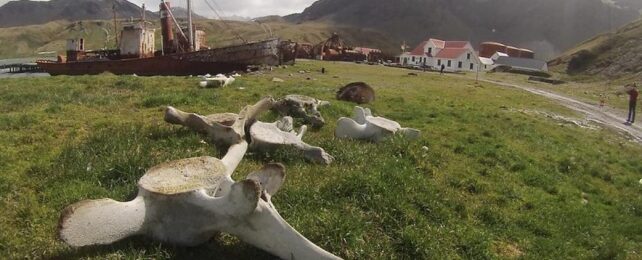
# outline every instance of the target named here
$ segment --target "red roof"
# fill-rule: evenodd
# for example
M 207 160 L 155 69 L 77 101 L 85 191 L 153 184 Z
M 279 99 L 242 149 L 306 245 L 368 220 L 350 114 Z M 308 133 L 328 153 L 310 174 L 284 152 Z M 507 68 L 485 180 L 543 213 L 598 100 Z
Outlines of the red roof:
M 455 59 L 459 57 L 469 50 L 465 48 L 446 48 L 444 49 L 443 49 L 437 53 L 436 58 L 451 59 Z
M 428 42 L 429 41 L 424 41 L 418 45 L 410 54 L 416 56 L 420 56 L 425 55 L 425 46 Z
M 428 55 L 425 53 L 426 45 L 430 42 L 432 42 L 434 46 L 438 49 L 464 49 L 465 51 L 465 47 L 470 43 L 467 41 L 445 41 L 437 39 L 431 38 L 429 40 L 421 42 L 417 47 L 410 52 L 410 54 L 415 56 L 419 56 Z

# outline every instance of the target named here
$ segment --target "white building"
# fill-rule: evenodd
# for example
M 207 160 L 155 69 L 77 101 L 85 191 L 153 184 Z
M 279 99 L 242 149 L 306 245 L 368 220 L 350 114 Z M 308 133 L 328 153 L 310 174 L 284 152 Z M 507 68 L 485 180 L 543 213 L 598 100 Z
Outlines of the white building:
M 444 65 L 445 71 L 476 71 L 480 62 L 477 54 L 470 43 L 466 41 L 444 41 L 432 38 L 421 43 L 414 49 L 410 52 L 405 52 L 399 56 L 399 61 L 402 66 L 415 67 L 413 66 L 424 67 L 429 67 L 438 70 Z

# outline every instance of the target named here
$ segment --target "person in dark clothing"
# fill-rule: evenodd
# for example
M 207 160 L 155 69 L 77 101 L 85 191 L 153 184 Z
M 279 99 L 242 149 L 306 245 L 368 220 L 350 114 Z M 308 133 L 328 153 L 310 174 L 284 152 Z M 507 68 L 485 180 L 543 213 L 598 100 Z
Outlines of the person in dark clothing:
M 639 94 L 639 92 L 636 83 L 632 83 L 634 84 L 627 86 L 625 89 L 627 95 L 628 93 L 629 97 L 629 111 L 628 115 L 627 120 L 624 124 L 628 125 L 632 125 L 635 121 L 636 113 L 637 101 Z
M 445 69 L 445 65 L 443 64 L 441 65 L 440 74 L 444 74 L 443 73 Z

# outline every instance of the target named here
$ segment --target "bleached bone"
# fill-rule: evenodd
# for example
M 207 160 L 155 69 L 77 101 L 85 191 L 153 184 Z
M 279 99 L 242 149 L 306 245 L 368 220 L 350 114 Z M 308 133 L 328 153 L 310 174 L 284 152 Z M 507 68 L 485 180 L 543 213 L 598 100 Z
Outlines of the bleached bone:
M 213 142 L 219 148 L 225 149 L 234 143 L 239 138 L 238 133 L 232 128 L 236 121 L 239 115 L 232 113 L 213 114 L 208 116 L 203 116 L 196 114 L 183 112 L 168 105 L 165 112 L 164 119 L 167 123 L 182 125 L 207 136 L 209 140 Z M 271 98 L 267 98 L 256 104 L 255 107 L 260 107 L 260 111 L 269 110 L 273 105 L 275 101 Z M 254 122 L 255 118 L 254 117 L 247 120 L 248 125 L 245 126 L 249 128 L 250 124 Z
M 282 116 L 290 116 L 294 118 L 298 118 L 303 119 L 305 124 L 309 124 L 314 128 L 321 128 L 325 123 L 325 121 L 318 109 L 324 106 L 330 105 L 330 103 L 326 101 L 322 101 L 311 97 L 300 95 L 289 95 L 277 101 L 273 109 Z
M 300 131 L 298 134 L 292 130 L 293 119 L 290 117 L 285 117 L 278 121 L 273 123 L 266 123 L 258 121 L 250 127 L 251 142 L 250 146 L 252 150 L 263 151 L 268 151 L 273 150 L 281 146 L 290 146 L 302 151 L 305 158 L 313 162 L 321 164 L 329 164 L 335 159 L 325 151 L 323 148 L 309 145 L 301 140 L 307 130 L 307 126 L 302 126 Z
M 269 164 L 259 171 L 249 174 L 246 180 L 236 182 L 230 177 L 246 153 L 248 144 L 243 137 L 246 123 L 264 109 L 265 103 L 261 102 L 253 107 L 248 107 L 241 112 L 231 128 L 239 137 L 222 159 L 211 157 L 199 157 L 163 163 L 150 169 L 139 181 L 139 194 L 134 200 L 127 202 L 119 202 L 109 199 L 83 201 L 69 206 L 62 212 L 58 229 L 60 238 L 71 246 L 78 247 L 93 245 L 110 244 L 133 235 L 143 235 L 168 243 L 189 246 L 194 246 L 207 242 L 220 231 L 236 235 L 244 241 L 284 259 L 339 259 L 309 241 L 288 224 L 278 213 L 271 201 L 285 179 L 285 170 L 281 164 Z
M 335 136 L 339 138 L 346 138 L 368 140 L 378 142 L 393 134 L 401 134 L 410 139 L 417 139 L 420 135 L 420 130 L 409 128 L 404 128 L 397 122 L 381 117 L 377 117 L 373 116 L 371 110 L 356 106 L 354 110 L 354 118 L 347 118 L 343 117 L 338 120 L 335 132 Z
M 285 117 L 278 121 L 273 123 L 256 122 L 249 128 L 251 141 L 250 148 L 257 151 L 270 151 L 282 146 L 290 146 L 302 151 L 305 158 L 313 162 L 321 164 L 330 164 L 334 159 L 331 155 L 327 154 L 322 148 L 309 145 L 301 140 L 307 129 L 304 125 L 299 134 L 293 133 L 293 119 L 290 117 Z M 207 135 L 210 140 L 221 149 L 225 149 L 228 144 L 216 136 L 221 136 L 221 126 L 226 126 L 231 124 L 236 115 L 231 113 L 220 114 L 216 114 L 205 116 L 183 112 L 172 107 L 167 107 L 165 115 L 165 120 L 169 123 L 181 125 L 185 126 L 199 133 Z
M 204 77 L 202 82 L 201 80 L 200 85 L 199 83 L 200 87 L 205 88 L 215 88 L 224 87 L 232 84 L 235 80 L 236 79 L 232 76 L 228 77 L 224 75 L 220 74 L 212 78 L 208 77 Z

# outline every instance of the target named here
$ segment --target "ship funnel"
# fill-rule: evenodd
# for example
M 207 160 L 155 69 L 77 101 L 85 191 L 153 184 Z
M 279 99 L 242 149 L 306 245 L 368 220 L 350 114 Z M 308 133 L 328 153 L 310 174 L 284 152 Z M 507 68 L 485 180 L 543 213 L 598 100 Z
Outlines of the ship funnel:
M 174 36 L 172 24 L 172 19 L 170 16 L 170 3 L 166 1 L 162 1 L 160 5 L 161 26 L 162 34 L 163 50 L 164 54 L 169 54 L 175 52 L 174 45 Z

